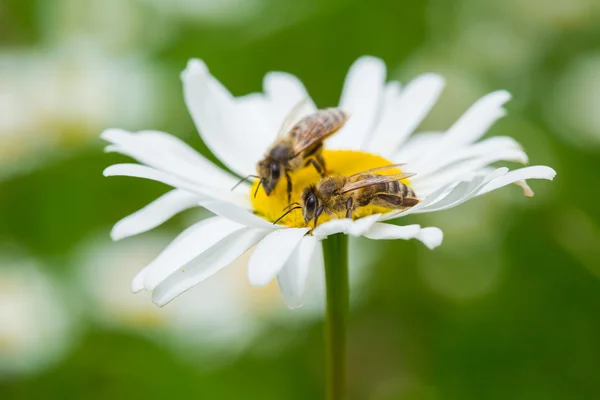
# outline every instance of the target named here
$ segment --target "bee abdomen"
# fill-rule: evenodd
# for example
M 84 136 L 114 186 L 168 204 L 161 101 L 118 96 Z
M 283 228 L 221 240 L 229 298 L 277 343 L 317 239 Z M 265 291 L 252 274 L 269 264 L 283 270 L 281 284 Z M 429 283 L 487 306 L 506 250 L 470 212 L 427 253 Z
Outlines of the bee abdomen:
M 384 191 L 387 193 L 394 194 L 400 194 L 404 197 L 416 197 L 415 192 L 405 184 L 399 181 L 394 181 L 390 182 L 384 183 L 385 187 Z
M 412 189 L 411 189 L 405 184 L 399 181 L 394 181 L 380 184 L 378 188 L 381 193 L 391 194 L 395 195 L 399 195 L 399 199 L 402 199 L 402 202 L 412 203 L 413 201 L 418 203 L 418 198 Z

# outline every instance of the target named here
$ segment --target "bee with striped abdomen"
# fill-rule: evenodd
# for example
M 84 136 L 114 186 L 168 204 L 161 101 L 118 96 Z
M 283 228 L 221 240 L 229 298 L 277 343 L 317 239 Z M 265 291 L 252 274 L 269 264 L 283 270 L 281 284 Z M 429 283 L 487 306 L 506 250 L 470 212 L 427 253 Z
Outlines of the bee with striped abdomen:
M 374 173 L 382 170 L 396 168 L 402 164 L 397 164 L 364 171 L 351 176 L 335 175 L 322 178 L 316 185 L 312 185 L 304 189 L 301 199 L 301 203 L 291 208 L 274 223 L 276 223 L 288 213 L 296 209 L 302 209 L 304 219 L 307 224 L 312 220 L 316 228 L 320 215 L 324 212 L 331 215 L 343 215 L 347 218 L 352 218 L 354 212 L 357 208 L 371 205 L 394 209 L 410 208 L 419 203 L 419 200 L 413 191 L 406 184 L 400 181 L 415 175 L 408 173 L 395 173 L 388 175 L 382 175 Z
M 266 153 L 264 157 L 257 165 L 257 176 L 260 180 L 256 190 L 262 185 L 266 194 L 270 195 L 281 178 L 285 176 L 287 183 L 288 201 L 290 200 L 292 189 L 292 182 L 290 173 L 304 167 L 312 165 L 321 176 L 325 176 L 326 170 L 325 162 L 322 156 L 323 141 L 342 127 L 350 116 L 338 108 L 329 108 L 316 111 L 304 117 L 292 125 L 307 102 L 303 101 L 293 108 L 282 125 L 277 139 Z

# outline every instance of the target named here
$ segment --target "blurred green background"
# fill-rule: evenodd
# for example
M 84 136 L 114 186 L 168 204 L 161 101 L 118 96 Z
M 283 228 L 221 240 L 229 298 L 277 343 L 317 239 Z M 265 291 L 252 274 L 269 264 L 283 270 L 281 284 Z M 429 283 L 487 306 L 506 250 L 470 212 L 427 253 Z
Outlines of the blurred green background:
M 103 153 L 99 133 L 109 127 L 160 129 L 177 135 L 208 156 L 184 106 L 179 75 L 190 57 L 204 58 L 214 74 L 236 95 L 260 90 L 264 73 L 279 69 L 298 75 L 320 106 L 335 106 L 347 68 L 359 55 L 370 54 L 386 60 L 389 78 L 405 82 L 423 72 L 439 72 L 447 78 L 446 91 L 420 130 L 446 129 L 476 98 L 501 87 L 513 93 L 508 115 L 488 133 L 511 135 L 523 144 L 533 164 L 552 165 L 559 173 L 554 182 L 532 181 L 537 197 L 524 199 L 519 188 L 510 187 L 446 212 L 409 217 L 405 222 L 439 226 L 446 232 L 443 246 L 431 252 L 418 242 L 354 240 L 349 382 L 352 399 L 600 399 L 600 210 L 598 206 L 600 149 L 600 0 L 401 1 L 155 0 L 0 0 L 0 399 L 62 398 L 87 399 L 127 398 L 272 399 L 321 399 L 324 392 L 322 293 L 316 286 L 306 307 L 296 312 L 285 309 L 275 287 L 249 288 L 241 263 L 204 283 L 161 310 L 145 294 L 131 295 L 129 280 L 183 228 L 207 214 L 191 209 L 153 232 L 112 244 L 108 236 L 112 224 L 165 191 L 160 184 L 125 178 L 102 178 L 103 168 L 124 158 Z

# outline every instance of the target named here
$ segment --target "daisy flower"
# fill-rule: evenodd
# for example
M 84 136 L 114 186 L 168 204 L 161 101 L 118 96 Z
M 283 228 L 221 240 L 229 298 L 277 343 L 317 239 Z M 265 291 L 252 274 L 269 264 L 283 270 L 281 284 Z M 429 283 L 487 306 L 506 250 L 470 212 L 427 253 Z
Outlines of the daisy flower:
M 0 259 L 0 382 L 21 376 L 37 374 L 53 366 L 62 360 L 77 341 L 76 314 L 69 304 L 64 288 L 56 283 L 52 277 L 45 273 L 41 265 L 18 254 L 13 254 L 5 250 Z
M 300 101 L 307 101 L 307 113 L 318 110 L 302 84 L 294 75 L 272 71 L 264 77 L 263 92 L 235 97 L 213 76 L 202 61 L 193 58 L 182 74 L 184 96 L 188 109 L 205 144 L 231 172 L 221 169 L 175 137 L 159 131 L 128 132 L 120 129 L 107 129 L 101 137 L 110 143 L 106 150 L 126 154 L 143 164 L 119 164 L 107 167 L 104 176 L 130 176 L 158 181 L 175 188 L 145 207 L 118 222 L 112 230 L 112 239 L 117 240 L 152 229 L 186 208 L 202 206 L 216 215 L 196 223 L 182 233 L 153 261 L 136 275 L 132 284 L 133 291 L 152 291 L 152 300 L 161 307 L 185 291 L 226 267 L 247 251 L 252 250 L 247 269 L 251 285 L 266 285 L 276 277 L 286 305 L 296 308 L 302 304 L 309 268 L 323 268 L 320 243 L 329 236 L 341 233 L 373 239 L 417 239 L 431 249 L 441 244 L 443 234 L 439 228 L 414 225 L 396 225 L 385 222 L 410 214 L 439 211 L 455 207 L 473 198 L 513 183 L 522 187 L 527 196 L 533 195 L 525 179 L 553 179 L 555 171 L 545 166 L 531 166 L 514 170 L 489 167 L 499 161 L 527 163 L 527 156 L 515 139 L 503 136 L 480 140 L 492 124 L 506 113 L 503 106 L 511 97 L 506 91 L 496 91 L 481 98 L 444 132 L 413 133 L 435 103 L 444 85 L 443 78 L 435 74 L 420 75 L 403 87 L 396 81 L 386 82 L 386 67 L 380 59 L 362 56 L 351 67 L 346 77 L 338 107 L 352 115 L 345 125 L 325 142 L 324 158 L 329 172 L 347 175 L 382 166 L 403 163 L 402 171 L 416 174 L 405 182 L 421 200 L 416 206 L 401 211 L 369 206 L 358 209 L 354 220 L 323 215 L 315 229 L 307 225 L 299 212 L 292 212 L 277 224 L 273 224 L 288 204 L 286 183 L 280 181 L 269 197 L 260 189 L 254 197 L 255 186 L 243 182 L 235 191 L 230 191 L 240 178 L 254 172 L 258 162 L 275 139 L 279 128 L 290 112 Z M 311 167 L 291 173 L 293 185 L 291 201 L 299 201 L 303 188 L 319 181 L 320 177 Z

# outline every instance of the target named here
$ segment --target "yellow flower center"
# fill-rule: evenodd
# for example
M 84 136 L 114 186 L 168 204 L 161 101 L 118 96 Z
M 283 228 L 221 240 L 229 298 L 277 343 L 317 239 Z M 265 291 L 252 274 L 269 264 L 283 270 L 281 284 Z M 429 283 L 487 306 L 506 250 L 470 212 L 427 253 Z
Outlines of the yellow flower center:
M 274 221 L 285 213 L 284 209 L 290 203 L 297 202 L 301 204 L 301 194 L 308 185 L 317 185 L 321 177 L 311 165 L 291 173 L 293 188 L 290 201 L 288 203 L 287 182 L 285 175 L 280 179 L 270 196 L 267 196 L 264 190 L 260 189 L 254 198 L 254 194 L 258 180 L 253 184 L 250 194 L 255 213 L 269 221 Z M 338 174 L 348 176 L 367 170 L 393 164 L 393 163 L 380 156 L 360 151 L 340 150 L 324 150 L 322 154 L 326 164 L 328 175 Z M 298 209 L 291 212 L 278 223 L 293 227 L 302 227 L 307 226 L 302 215 L 302 210 Z M 355 210 L 353 214 L 354 218 L 359 218 L 373 214 L 389 212 L 390 209 L 369 205 Z M 319 224 L 333 218 L 324 212 L 319 218 Z M 402 171 L 396 169 L 385 170 L 385 174 L 398 173 Z M 337 214 L 339 218 L 345 218 L 345 211 Z M 407 179 L 401 182 L 408 183 Z M 313 222 L 309 222 L 311 228 Z

